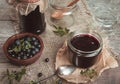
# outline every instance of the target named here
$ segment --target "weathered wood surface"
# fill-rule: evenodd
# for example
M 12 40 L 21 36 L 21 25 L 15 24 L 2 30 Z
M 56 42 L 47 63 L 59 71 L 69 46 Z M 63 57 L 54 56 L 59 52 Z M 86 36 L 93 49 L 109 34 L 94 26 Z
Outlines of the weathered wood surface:
M 55 35 L 54 34 L 52 31 L 53 28 L 48 24 L 47 25 L 46 30 L 43 34 L 39 35 L 42 37 L 45 47 L 41 57 L 33 64 L 26 67 L 27 69 L 27 76 L 26 74 L 23 80 L 19 83 L 14 83 L 17 84 L 28 84 L 30 80 L 37 80 L 37 74 L 40 72 L 44 73 L 43 74 L 42 78 L 43 78 L 47 77 L 55 72 L 54 67 L 55 57 L 58 50 L 62 45 L 66 37 L 67 36 L 61 37 L 59 37 Z M 2 47 L 7 38 L 16 33 L 16 21 L 13 21 L 17 19 L 12 16 L 16 16 L 14 8 L 6 3 L 6 0 L 0 0 L 0 84 L 7 84 L 9 83 L 5 80 L 7 79 L 3 79 L 3 74 L 6 70 L 7 69 L 14 70 L 18 70 L 22 67 L 16 66 L 15 66 L 9 63 L 9 62 L 5 56 L 3 52 L 3 51 Z M 88 84 L 120 84 L 120 67 L 118 67 L 118 68 L 106 70 L 95 82 L 94 82 Z M 79 16 L 76 18 L 78 19 L 75 25 L 73 26 L 80 25 L 85 25 L 87 26 L 88 24 L 84 22 L 84 19 L 88 19 L 88 21 L 92 22 L 92 17 L 86 14 L 86 11 L 85 6 L 80 0 L 79 6 L 80 4 L 80 9 Z M 109 39 L 115 39 L 113 40 L 112 40 L 111 44 L 113 47 L 114 52 L 117 52 L 117 55 L 120 55 L 119 51 L 117 50 L 120 50 L 120 33 L 117 32 L 116 34 L 117 36 L 118 37 L 114 38 L 115 36 L 112 38 Z M 46 84 L 53 84 L 53 82 L 56 78 L 55 76 L 48 81 L 47 80 Z M 51 60 L 47 63 L 45 63 L 44 60 L 45 58 L 49 58 Z M 114 31 L 120 31 L 120 26 L 118 26 L 119 28 Z M 118 57 L 117 59 L 120 65 L 120 60 Z M 65 82 L 62 84 L 71 84 Z

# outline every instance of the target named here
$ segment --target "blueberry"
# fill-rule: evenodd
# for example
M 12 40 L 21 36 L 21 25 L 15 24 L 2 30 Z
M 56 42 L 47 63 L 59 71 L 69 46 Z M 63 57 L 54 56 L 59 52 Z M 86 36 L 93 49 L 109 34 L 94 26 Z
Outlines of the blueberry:
M 34 37 L 32 37 L 32 39 L 33 41 L 38 40 Z
M 33 50 L 32 53 L 34 56 L 36 53 L 36 51 Z
M 28 43 L 28 41 L 26 40 L 24 42 L 26 46 Z
M 44 74 L 41 73 L 37 73 L 39 74 L 36 76 L 40 77 Z
M 12 52 L 8 51 L 9 55 L 15 54 Z
M 36 46 L 32 46 L 33 50 L 35 47 Z
M 25 52 L 30 53 L 32 51 L 29 49 Z
M 31 41 L 31 38 L 30 37 L 26 37 L 27 42 L 28 41 Z
M 9 46 L 9 49 L 12 49 L 16 46 L 15 43 L 11 43 Z
M 37 48 L 34 50 L 37 52 L 39 52 L 39 49 Z
M 8 50 L 7 53 L 8 51 L 9 55 L 13 54 L 15 52 Z
M 28 52 L 26 55 L 27 57 L 31 55 L 29 54 Z
M 18 56 L 17 59 L 21 60 L 20 59 L 22 58 Z
M 22 54 L 18 53 L 18 57 L 21 57 L 21 55 Z
M 25 54 L 23 53 L 22 51 L 20 54 L 21 56 Z
M 38 45 L 39 49 L 41 46 L 42 45 Z
M 8 50 L 12 50 L 12 47 L 10 46 L 9 45 Z
M 31 54 L 30 57 L 33 57 Z
M 26 37 L 22 37 L 21 40 L 24 41 L 26 40 Z
M 23 59 L 27 59 L 27 56 L 24 56 Z
M 38 45 L 39 43 L 35 41 L 34 44 L 34 45 Z
M 27 50 L 23 49 L 24 52 Z
M 10 56 L 15 57 L 16 53 L 14 52 L 8 52 Z
M 13 54 L 10 56 L 15 57 L 15 55 Z
M 45 62 L 49 62 L 49 58 L 45 58 Z
M 20 45 L 20 40 L 16 40 L 15 43 L 16 45 Z

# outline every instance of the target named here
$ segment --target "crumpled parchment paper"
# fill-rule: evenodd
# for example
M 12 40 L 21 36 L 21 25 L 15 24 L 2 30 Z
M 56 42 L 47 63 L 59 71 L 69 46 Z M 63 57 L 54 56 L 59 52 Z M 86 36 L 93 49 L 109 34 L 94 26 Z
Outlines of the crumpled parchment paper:
M 76 68 L 76 69 L 72 74 L 64 76 L 63 75 L 59 75 L 60 77 L 68 81 L 68 82 L 79 83 L 86 83 L 90 81 L 93 81 L 99 77 L 103 71 L 107 69 L 114 68 L 118 67 L 118 64 L 114 57 L 106 47 L 107 46 L 104 46 L 102 51 L 101 58 L 99 61 L 100 62 L 98 62 L 91 67 L 90 68 L 90 69 L 94 69 L 97 73 L 98 74 L 94 77 L 92 79 L 86 76 L 84 76 L 80 74 L 81 70 L 84 70 L 80 68 Z M 68 56 L 66 55 L 68 55 L 67 52 L 67 43 L 65 42 L 63 46 L 58 50 L 56 57 L 55 69 L 57 70 L 58 67 L 62 65 L 72 65 L 69 60 Z

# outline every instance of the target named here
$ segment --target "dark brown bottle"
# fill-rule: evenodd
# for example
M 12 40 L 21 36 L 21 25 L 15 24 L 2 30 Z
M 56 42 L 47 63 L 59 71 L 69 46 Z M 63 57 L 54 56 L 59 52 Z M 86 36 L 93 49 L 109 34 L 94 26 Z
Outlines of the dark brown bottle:
M 42 13 L 38 10 L 40 10 L 38 5 L 35 10 L 31 12 L 26 16 L 27 15 L 23 15 L 19 14 L 20 22 L 20 26 L 21 32 L 26 32 L 33 33 L 38 35 L 45 31 L 46 25 L 44 13 Z

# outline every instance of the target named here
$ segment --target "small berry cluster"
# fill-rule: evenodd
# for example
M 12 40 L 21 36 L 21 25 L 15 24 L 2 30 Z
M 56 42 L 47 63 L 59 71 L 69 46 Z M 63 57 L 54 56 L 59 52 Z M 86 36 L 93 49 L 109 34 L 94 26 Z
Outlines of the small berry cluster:
M 39 41 L 36 37 L 30 36 L 27 36 L 17 39 L 8 46 L 7 51 L 8 49 L 8 54 L 12 57 L 18 59 L 27 59 L 32 57 L 40 51 L 41 45 Z

